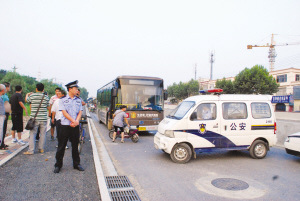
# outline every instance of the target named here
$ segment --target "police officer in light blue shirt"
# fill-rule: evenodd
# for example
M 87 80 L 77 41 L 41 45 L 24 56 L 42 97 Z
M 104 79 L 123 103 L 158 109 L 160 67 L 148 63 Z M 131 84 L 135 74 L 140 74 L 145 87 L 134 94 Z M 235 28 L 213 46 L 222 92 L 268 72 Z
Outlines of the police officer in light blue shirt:
M 68 95 L 60 99 L 59 106 L 59 111 L 62 111 L 63 115 L 61 119 L 61 127 L 60 134 L 58 137 L 58 146 L 56 156 L 56 161 L 55 166 L 54 173 L 59 173 L 59 172 L 63 165 L 63 159 L 66 145 L 69 139 L 70 139 L 72 146 L 72 151 L 73 165 L 74 169 L 81 171 L 85 171 L 80 164 L 80 159 L 78 150 L 79 136 L 79 120 L 81 119 L 82 111 L 82 106 L 81 99 L 76 96 L 78 92 L 78 82 L 77 80 L 68 84 L 64 86 L 66 86 L 68 90 Z

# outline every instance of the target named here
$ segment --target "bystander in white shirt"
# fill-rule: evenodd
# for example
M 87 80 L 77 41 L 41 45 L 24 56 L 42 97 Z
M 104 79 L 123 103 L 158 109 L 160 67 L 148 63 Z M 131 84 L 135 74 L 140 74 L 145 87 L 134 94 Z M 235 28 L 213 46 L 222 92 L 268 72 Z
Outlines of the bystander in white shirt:
M 55 119 L 56 121 L 61 120 L 63 113 L 62 115 L 62 111 L 59 111 L 59 103 L 61 100 L 59 99 L 57 100 L 56 100 L 52 106 L 51 111 L 51 113 L 55 112 Z

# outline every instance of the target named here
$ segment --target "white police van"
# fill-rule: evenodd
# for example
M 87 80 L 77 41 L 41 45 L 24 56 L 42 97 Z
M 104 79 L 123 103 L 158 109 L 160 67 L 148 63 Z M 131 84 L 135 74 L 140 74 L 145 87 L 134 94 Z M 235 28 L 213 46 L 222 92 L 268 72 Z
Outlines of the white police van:
M 270 147 L 276 144 L 276 124 L 275 115 L 271 103 L 271 95 L 200 95 L 187 98 L 175 109 L 159 124 L 157 133 L 154 138 L 155 149 L 160 149 L 169 154 L 174 162 L 181 163 L 185 163 L 189 161 L 193 155 L 196 159 L 196 153 L 201 152 L 207 152 L 215 150 L 249 150 L 251 157 L 260 159 L 265 157 Z M 216 90 L 209 90 L 209 92 L 219 92 L 222 90 L 218 89 Z

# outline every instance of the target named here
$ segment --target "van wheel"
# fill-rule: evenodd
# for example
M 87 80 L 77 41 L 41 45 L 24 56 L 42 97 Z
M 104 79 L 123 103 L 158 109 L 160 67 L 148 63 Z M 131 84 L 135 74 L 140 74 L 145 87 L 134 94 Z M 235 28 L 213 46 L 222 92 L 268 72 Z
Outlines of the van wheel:
M 249 153 L 250 151 L 250 156 L 255 159 L 261 159 L 265 157 L 267 153 L 268 148 L 266 143 L 264 141 L 260 140 L 255 140 L 257 141 L 254 141 L 250 148 Z
M 192 155 L 192 151 L 190 147 L 185 143 L 182 143 L 175 145 L 172 150 L 170 155 L 172 160 L 176 163 L 180 163 L 182 164 L 186 163 L 191 159 Z

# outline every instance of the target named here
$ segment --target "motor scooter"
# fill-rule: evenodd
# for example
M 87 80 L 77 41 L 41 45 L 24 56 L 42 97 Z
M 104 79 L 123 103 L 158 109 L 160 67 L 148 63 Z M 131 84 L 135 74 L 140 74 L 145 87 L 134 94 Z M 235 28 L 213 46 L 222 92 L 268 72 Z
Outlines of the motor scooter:
M 131 138 L 132 142 L 137 143 L 139 139 L 138 130 L 138 128 L 139 126 L 136 127 L 136 129 L 129 129 L 129 127 L 127 126 L 125 127 L 124 128 L 124 138 Z M 114 128 L 111 128 L 113 129 L 109 131 L 109 136 L 112 140 L 113 138 Z M 118 128 L 118 130 L 116 134 L 116 140 L 118 137 L 121 138 L 121 132 Z

